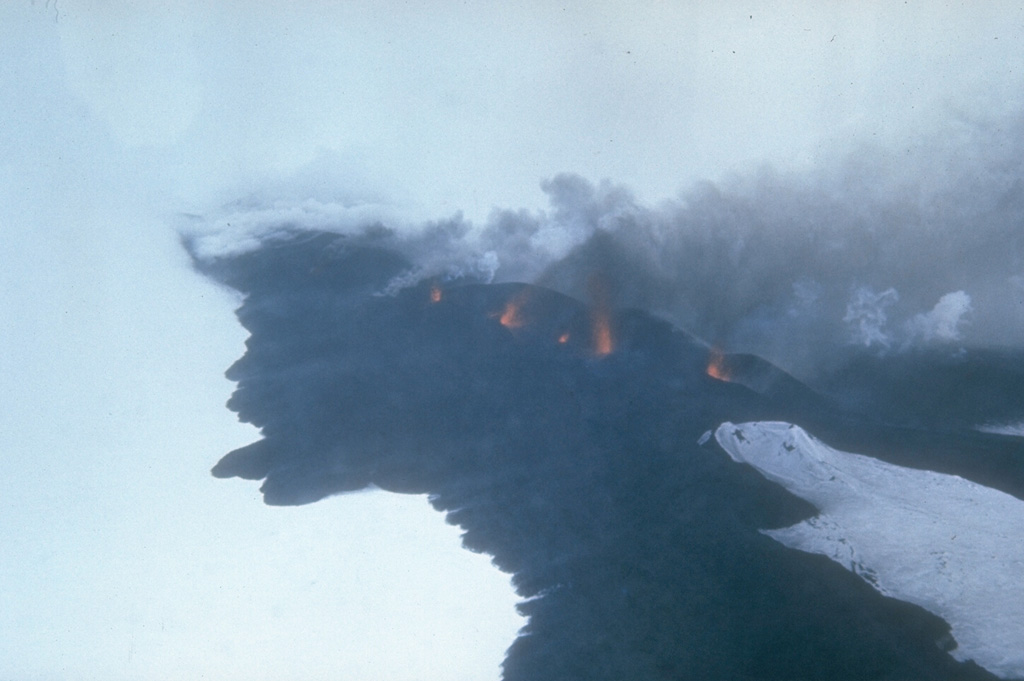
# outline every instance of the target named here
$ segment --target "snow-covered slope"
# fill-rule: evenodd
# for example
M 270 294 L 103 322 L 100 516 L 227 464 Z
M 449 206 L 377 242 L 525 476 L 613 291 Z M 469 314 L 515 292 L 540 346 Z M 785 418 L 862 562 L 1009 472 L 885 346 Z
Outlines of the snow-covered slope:
M 895 466 L 866 456 L 834 450 L 794 425 L 777 422 L 734 424 L 726 422 L 714 433 L 718 442 L 734 460 L 750 464 L 765 476 L 818 507 L 819 515 L 788 528 L 764 532 L 788 547 L 827 556 L 857 574 L 885 595 L 914 603 L 946 619 L 958 646 L 950 653 L 959 660 L 972 660 L 1003 678 L 1024 678 L 1024 501 L 955 476 Z

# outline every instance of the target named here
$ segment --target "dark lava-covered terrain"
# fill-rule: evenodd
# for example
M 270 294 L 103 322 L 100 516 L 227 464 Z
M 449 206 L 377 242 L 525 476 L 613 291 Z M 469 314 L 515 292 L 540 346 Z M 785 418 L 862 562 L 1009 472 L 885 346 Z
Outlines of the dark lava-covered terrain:
M 529 622 L 508 651 L 503 674 L 508 681 L 691 679 L 951 680 L 995 678 L 973 664 L 954 661 L 946 623 L 920 608 L 883 597 L 860 578 L 825 558 L 789 550 L 759 532 L 813 515 L 816 509 L 724 455 L 704 434 L 724 421 L 777 419 L 796 422 L 841 446 L 906 464 L 947 468 L 1021 494 L 1024 453 L 1018 439 L 952 429 L 939 435 L 883 403 L 900 403 L 890 387 L 817 393 L 777 367 L 751 355 L 727 355 L 644 311 L 606 308 L 599 293 L 583 302 L 537 286 L 428 279 L 388 296 L 380 291 L 413 266 L 381 237 L 295 232 L 241 255 L 195 259 L 199 271 L 245 294 L 237 317 L 251 334 L 244 356 L 227 371 L 238 387 L 228 406 L 263 433 L 261 440 L 226 455 L 213 469 L 214 475 L 260 480 L 267 504 L 301 504 L 373 485 L 392 492 L 429 494 L 433 505 L 464 530 L 465 547 L 491 555 L 497 567 L 512 574 Z

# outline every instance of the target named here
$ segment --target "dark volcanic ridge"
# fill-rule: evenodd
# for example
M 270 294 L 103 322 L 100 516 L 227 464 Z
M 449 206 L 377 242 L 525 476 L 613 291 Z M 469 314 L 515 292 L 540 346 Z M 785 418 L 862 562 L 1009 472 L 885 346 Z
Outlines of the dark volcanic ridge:
M 238 255 L 195 259 L 199 271 L 245 294 L 237 317 L 250 332 L 245 354 L 227 373 L 239 385 L 228 406 L 261 430 L 262 439 L 227 455 L 213 468 L 214 475 L 260 480 L 267 504 L 300 504 L 374 485 L 393 492 L 430 494 L 431 503 L 465 531 L 464 544 L 511 574 L 529 622 L 509 650 L 503 671 L 507 680 L 580 679 L 992 679 L 976 665 L 956 663 L 948 654 L 948 625 L 919 608 L 883 597 L 856 576 L 824 558 L 786 549 L 758 532 L 812 516 L 816 509 L 724 455 L 702 435 L 724 421 L 776 419 L 798 422 L 842 446 L 923 467 L 934 463 L 933 446 L 941 440 L 940 464 L 966 476 L 1002 478 L 1002 489 L 1022 494 L 1024 450 L 1017 440 L 952 427 L 940 438 L 899 412 L 881 415 L 874 395 L 852 410 L 850 392 L 824 395 L 754 355 L 729 355 L 643 311 L 611 308 L 597 270 L 586 303 L 538 286 L 436 278 L 381 295 L 391 283 L 414 267 L 381 237 L 292 232 Z M 895 405 L 902 399 L 883 383 L 880 389 Z

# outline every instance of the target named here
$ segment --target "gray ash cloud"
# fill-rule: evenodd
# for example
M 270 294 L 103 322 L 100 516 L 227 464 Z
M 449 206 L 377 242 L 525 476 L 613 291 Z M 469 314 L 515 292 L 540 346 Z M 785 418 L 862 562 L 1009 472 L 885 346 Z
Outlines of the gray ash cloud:
M 277 196 L 252 197 L 212 222 L 246 233 L 248 239 L 220 244 L 221 248 L 255 247 L 263 234 L 285 227 L 359 233 L 372 224 L 392 233 L 392 246 L 410 260 L 413 268 L 388 283 L 390 293 L 428 278 L 469 276 L 484 281 L 536 283 L 585 301 L 594 270 L 602 272 L 613 305 L 645 309 L 728 351 L 758 353 L 812 383 L 827 375 L 854 353 L 885 355 L 917 349 L 955 353 L 964 349 L 1024 348 L 1024 131 L 1024 119 L 1011 117 L 989 121 L 961 120 L 948 123 L 938 133 L 904 149 L 866 148 L 803 173 L 762 170 L 692 186 L 673 198 L 651 206 L 639 200 L 625 187 L 564 173 L 541 184 L 550 204 L 546 210 L 495 209 L 484 224 L 473 224 L 458 214 L 425 224 L 405 225 L 380 203 L 281 202 Z M 212 251 L 218 248 L 216 235 L 207 235 Z M 285 193 L 299 197 L 299 187 Z

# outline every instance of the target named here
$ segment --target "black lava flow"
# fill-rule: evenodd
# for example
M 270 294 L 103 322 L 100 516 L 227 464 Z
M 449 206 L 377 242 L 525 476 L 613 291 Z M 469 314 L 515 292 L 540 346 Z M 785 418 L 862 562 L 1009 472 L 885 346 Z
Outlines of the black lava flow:
M 194 259 L 199 271 L 245 294 L 237 317 L 250 333 L 245 354 L 226 373 L 238 386 L 228 406 L 261 431 L 261 440 L 226 455 L 213 469 L 214 476 L 259 480 L 268 505 L 306 504 L 330 495 L 376 486 L 395 493 L 427 493 L 433 506 L 464 530 L 465 548 L 492 556 L 495 566 L 511 574 L 528 623 L 509 650 L 502 668 L 506 681 L 688 679 L 950 680 L 995 678 L 972 663 L 960 664 L 947 653 L 949 626 L 913 605 L 883 597 L 861 579 L 824 557 L 791 551 L 758 532 L 812 516 L 815 509 L 727 457 L 701 435 L 726 420 L 782 419 L 799 423 L 832 444 L 906 463 L 954 470 L 1021 495 L 1023 450 L 1010 438 L 960 431 L 937 434 L 908 419 L 875 419 L 869 406 L 853 414 L 850 395 L 872 396 L 871 389 L 824 396 L 754 356 L 724 356 L 716 379 L 707 372 L 715 351 L 685 332 L 636 309 L 607 311 L 612 351 L 594 346 L 600 309 L 530 284 L 426 281 L 389 296 L 378 293 L 412 265 L 384 242 L 324 233 L 294 233 L 237 256 Z

